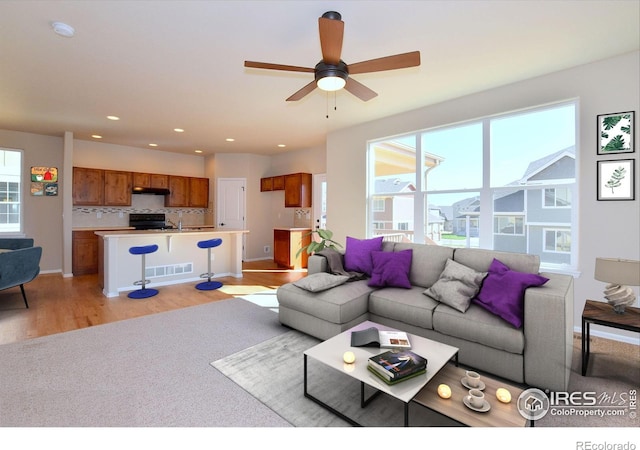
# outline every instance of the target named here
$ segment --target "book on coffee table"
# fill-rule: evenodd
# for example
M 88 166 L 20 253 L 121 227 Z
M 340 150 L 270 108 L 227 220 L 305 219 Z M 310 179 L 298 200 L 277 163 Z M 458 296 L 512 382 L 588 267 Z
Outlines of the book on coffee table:
M 390 350 L 378 355 L 373 356 L 368 359 L 368 368 L 389 383 L 392 383 L 418 375 L 426 372 L 427 360 L 419 355 L 409 350 Z
M 356 347 L 377 347 L 395 349 L 409 349 L 411 346 L 407 333 L 401 331 L 381 330 L 375 327 L 371 327 L 364 330 L 356 331 L 351 332 L 351 346 Z

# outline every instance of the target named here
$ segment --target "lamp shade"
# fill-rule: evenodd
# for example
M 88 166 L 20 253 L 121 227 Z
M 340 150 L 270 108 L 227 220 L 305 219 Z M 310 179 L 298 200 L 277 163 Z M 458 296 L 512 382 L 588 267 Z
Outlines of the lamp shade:
M 640 261 L 610 258 L 596 258 L 594 279 L 616 285 L 640 286 Z

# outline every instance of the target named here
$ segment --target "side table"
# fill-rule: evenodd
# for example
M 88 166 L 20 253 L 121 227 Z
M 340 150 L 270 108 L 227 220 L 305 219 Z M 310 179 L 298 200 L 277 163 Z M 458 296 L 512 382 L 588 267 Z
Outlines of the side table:
M 626 306 L 624 314 L 618 314 L 614 312 L 613 308 L 610 304 L 599 301 L 587 300 L 585 304 L 582 316 L 582 375 L 585 376 L 587 369 L 590 352 L 590 324 L 594 324 L 616 328 L 636 332 L 640 332 L 640 308 Z

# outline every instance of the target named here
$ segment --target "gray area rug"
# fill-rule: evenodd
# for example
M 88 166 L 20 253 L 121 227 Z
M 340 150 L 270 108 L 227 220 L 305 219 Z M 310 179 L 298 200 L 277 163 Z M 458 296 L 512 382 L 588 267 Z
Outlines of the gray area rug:
M 346 422 L 303 396 L 303 352 L 320 341 L 297 331 L 291 331 L 210 364 L 296 427 L 334 427 L 349 426 Z M 365 408 L 360 408 L 360 382 L 308 358 L 308 392 L 362 425 L 380 427 L 403 426 L 403 403 L 383 394 Z M 628 396 L 630 390 L 638 390 L 638 359 L 630 360 L 624 357 L 598 354 L 592 356 L 587 377 L 579 375 L 580 349 L 574 352 L 574 364 L 570 382 L 570 391 L 595 392 L 599 394 L 608 393 L 612 396 L 624 393 Z M 637 417 L 608 417 L 573 415 L 555 416 L 549 414 L 536 422 L 535 427 L 638 427 L 640 423 Z M 410 426 L 454 426 L 458 424 L 413 403 L 410 406 Z
M 232 355 L 210 363 L 216 368 L 296 427 L 343 427 L 349 424 L 304 396 L 303 381 L 303 352 L 321 341 L 297 331 L 291 331 L 287 333 Z M 363 410 L 360 406 L 360 386 L 359 382 L 309 358 L 308 363 L 308 392 L 362 425 L 374 427 L 403 426 L 404 416 L 404 405 L 401 401 L 382 395 L 375 399 Z M 410 404 L 410 425 L 423 425 L 456 426 L 457 424 L 414 404 Z M 366 389 L 366 396 L 370 395 L 374 390 Z

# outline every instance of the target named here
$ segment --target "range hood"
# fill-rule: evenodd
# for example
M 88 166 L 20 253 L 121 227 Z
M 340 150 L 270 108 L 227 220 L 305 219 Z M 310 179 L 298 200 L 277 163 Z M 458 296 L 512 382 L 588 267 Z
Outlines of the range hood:
M 170 190 L 166 188 L 160 188 L 140 187 L 133 187 L 132 192 L 134 194 L 141 194 L 164 195 L 168 195 L 170 194 Z

